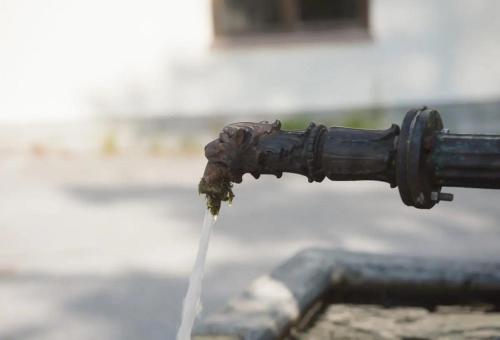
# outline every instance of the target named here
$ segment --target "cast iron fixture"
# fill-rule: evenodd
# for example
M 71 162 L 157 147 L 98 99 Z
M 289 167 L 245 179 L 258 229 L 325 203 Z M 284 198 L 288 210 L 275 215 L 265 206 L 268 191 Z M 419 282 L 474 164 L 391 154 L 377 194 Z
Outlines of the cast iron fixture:
M 453 194 L 441 192 L 442 187 L 500 188 L 500 135 L 454 134 L 444 129 L 440 114 L 435 110 L 425 107 L 408 111 L 400 128 L 394 124 L 386 130 L 368 130 L 310 124 L 304 131 L 282 131 L 280 122 L 240 123 L 230 124 L 223 129 L 219 137 L 204 148 L 208 163 L 199 187 L 200 193 L 206 194 L 209 208 L 215 215 L 220 207 L 220 201 L 232 200 L 231 183 L 241 183 L 243 174 L 250 173 L 257 179 L 262 174 L 273 174 L 279 178 L 285 172 L 300 174 L 308 177 L 309 182 L 320 182 L 326 177 L 331 180 L 374 180 L 387 182 L 392 187 L 398 187 L 402 201 L 407 205 L 422 209 L 430 209 L 440 201 L 453 201 Z

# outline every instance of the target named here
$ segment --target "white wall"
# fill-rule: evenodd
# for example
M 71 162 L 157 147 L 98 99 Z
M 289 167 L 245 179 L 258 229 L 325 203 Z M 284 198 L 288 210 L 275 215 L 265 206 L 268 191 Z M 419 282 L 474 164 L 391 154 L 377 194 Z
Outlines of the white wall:
M 169 59 L 192 54 L 206 53 L 211 39 L 208 1 L 202 0 L 0 0 L 0 121 L 53 121 L 81 119 L 99 112 L 101 102 L 120 103 L 130 109 L 148 110 L 161 103 L 160 108 L 164 107 L 165 84 L 169 78 Z M 142 93 L 146 96 L 143 102 Z
M 0 0 L 0 122 L 40 121 L 81 119 L 101 114 L 208 114 L 216 112 L 239 113 L 305 111 L 362 106 L 373 104 L 432 103 L 445 101 L 494 99 L 500 97 L 500 21 L 496 18 L 500 10 L 500 2 L 493 0 L 373 0 L 371 10 L 372 40 L 355 42 L 283 45 L 254 48 L 210 49 L 212 39 L 209 0 Z

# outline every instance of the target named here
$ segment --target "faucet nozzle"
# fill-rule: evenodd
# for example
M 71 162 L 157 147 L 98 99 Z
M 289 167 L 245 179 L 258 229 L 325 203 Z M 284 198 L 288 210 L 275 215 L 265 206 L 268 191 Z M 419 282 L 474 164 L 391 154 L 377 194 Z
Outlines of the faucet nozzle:
M 227 167 L 219 163 L 208 162 L 203 176 L 199 183 L 198 190 L 200 194 L 206 194 L 207 207 L 214 216 L 218 215 L 222 201 L 227 201 L 231 203 L 234 196 L 232 189 L 232 184 L 229 178 Z

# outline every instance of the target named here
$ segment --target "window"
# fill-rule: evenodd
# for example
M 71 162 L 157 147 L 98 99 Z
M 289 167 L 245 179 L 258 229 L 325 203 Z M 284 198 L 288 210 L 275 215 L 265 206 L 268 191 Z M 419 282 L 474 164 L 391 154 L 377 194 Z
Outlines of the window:
M 309 32 L 326 31 L 336 31 L 344 29 L 358 29 L 368 31 L 368 0 L 213 0 L 214 26 L 216 37 L 231 38 L 277 33 Z

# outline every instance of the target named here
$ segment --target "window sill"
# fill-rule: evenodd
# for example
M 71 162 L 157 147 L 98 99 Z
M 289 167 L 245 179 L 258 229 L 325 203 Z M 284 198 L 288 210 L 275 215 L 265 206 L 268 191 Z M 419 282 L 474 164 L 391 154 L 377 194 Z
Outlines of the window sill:
M 357 43 L 367 43 L 373 40 L 369 32 L 363 28 L 345 28 L 343 29 L 337 29 L 316 31 L 312 30 L 308 31 L 274 33 L 262 33 L 233 37 L 224 37 L 216 36 L 212 44 L 212 49 L 219 50 L 238 48 L 258 48 L 277 47 L 275 48 L 305 45 L 323 45 L 334 44 Z

